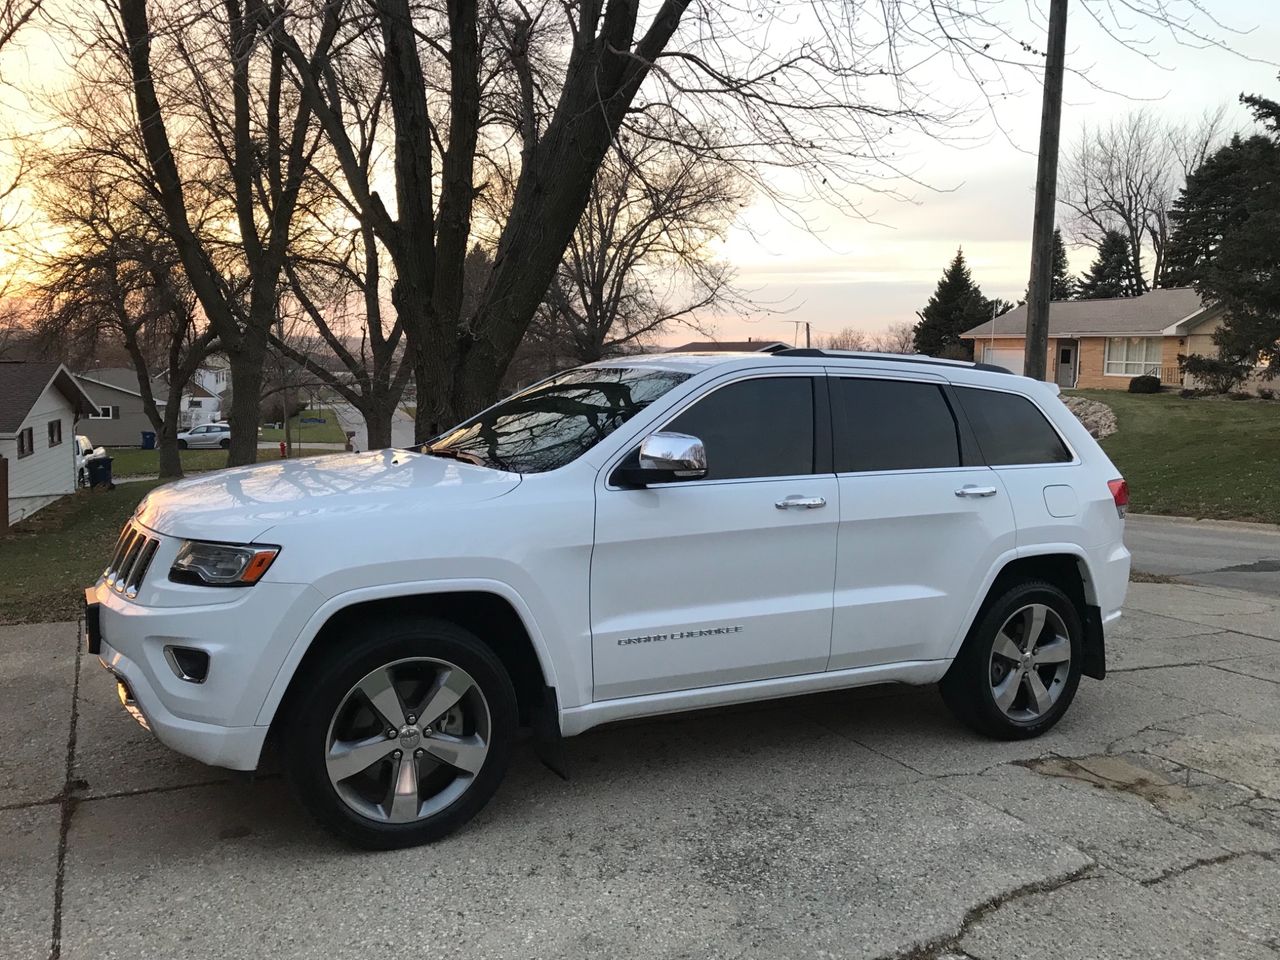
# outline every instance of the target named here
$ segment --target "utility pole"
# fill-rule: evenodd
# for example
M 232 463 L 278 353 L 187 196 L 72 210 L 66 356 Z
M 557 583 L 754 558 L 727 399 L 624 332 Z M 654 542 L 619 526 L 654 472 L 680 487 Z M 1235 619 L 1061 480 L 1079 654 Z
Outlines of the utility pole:
M 1051 0 L 1033 224 L 1031 265 L 1024 356 L 1024 375 L 1044 381 L 1047 371 L 1048 328 L 1056 202 L 1056 191 L 1063 90 L 1068 0 Z
M 798 338 L 799 325 L 803 324 L 806 332 L 806 349 L 811 347 L 811 330 L 810 321 L 792 320 L 794 326 L 793 333 L 793 345 L 795 345 Z

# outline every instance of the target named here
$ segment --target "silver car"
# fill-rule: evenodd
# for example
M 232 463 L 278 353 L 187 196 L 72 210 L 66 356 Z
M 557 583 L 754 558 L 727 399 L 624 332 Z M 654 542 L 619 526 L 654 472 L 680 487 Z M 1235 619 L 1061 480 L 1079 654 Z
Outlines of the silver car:
M 177 435 L 179 449 L 198 448 L 228 448 L 230 443 L 230 426 L 225 422 L 215 422 L 194 427 Z

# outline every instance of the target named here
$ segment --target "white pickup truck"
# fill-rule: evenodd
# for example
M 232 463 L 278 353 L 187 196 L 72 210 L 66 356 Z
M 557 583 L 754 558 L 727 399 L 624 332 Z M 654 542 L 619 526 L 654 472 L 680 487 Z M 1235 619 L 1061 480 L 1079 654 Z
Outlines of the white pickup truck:
M 530 727 L 541 755 L 560 764 L 561 739 L 609 721 L 877 683 L 934 684 L 964 723 L 1003 739 L 1036 736 L 1064 715 L 1082 675 L 1105 675 L 1104 628 L 1120 615 L 1130 564 L 1122 539 L 1127 487 L 1101 449 L 1058 399 L 1056 388 L 990 367 L 912 357 L 791 350 L 776 354 L 669 354 L 619 359 L 568 371 L 528 388 L 418 448 L 328 456 L 225 470 L 157 488 L 139 505 L 100 580 L 86 592 L 88 646 L 115 679 L 124 706 L 170 747 L 210 764 L 253 771 L 270 736 L 302 800 L 327 827 L 356 844 L 386 849 L 438 839 L 473 816 L 497 789 L 518 732 Z

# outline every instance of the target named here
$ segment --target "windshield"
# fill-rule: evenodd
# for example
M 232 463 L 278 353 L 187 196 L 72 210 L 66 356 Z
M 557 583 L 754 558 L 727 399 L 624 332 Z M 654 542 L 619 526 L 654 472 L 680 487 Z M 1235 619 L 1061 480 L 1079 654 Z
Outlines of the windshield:
M 689 373 L 645 368 L 598 367 L 570 370 L 516 394 L 425 445 L 426 450 L 514 472 L 535 473 L 553 470 L 573 461 L 659 397 L 689 377 Z

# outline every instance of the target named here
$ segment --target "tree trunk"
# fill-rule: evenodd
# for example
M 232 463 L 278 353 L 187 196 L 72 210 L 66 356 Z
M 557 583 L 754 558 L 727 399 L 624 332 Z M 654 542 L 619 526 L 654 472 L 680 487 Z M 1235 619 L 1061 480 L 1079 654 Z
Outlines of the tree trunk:
M 265 354 L 265 335 L 248 327 L 242 336 L 241 349 L 228 353 L 231 377 L 232 397 L 231 411 L 228 419 L 231 434 L 228 461 L 229 467 L 256 463 L 257 455 L 258 432 Z
M 360 411 L 366 423 L 368 437 L 367 450 L 389 449 L 392 445 L 392 426 L 394 410 L 394 404 L 372 402 L 364 409 Z
M 157 442 L 159 454 L 159 476 L 163 479 L 181 479 L 184 475 L 177 439 L 179 426 L 181 391 L 170 389 L 163 420 L 158 433 Z

